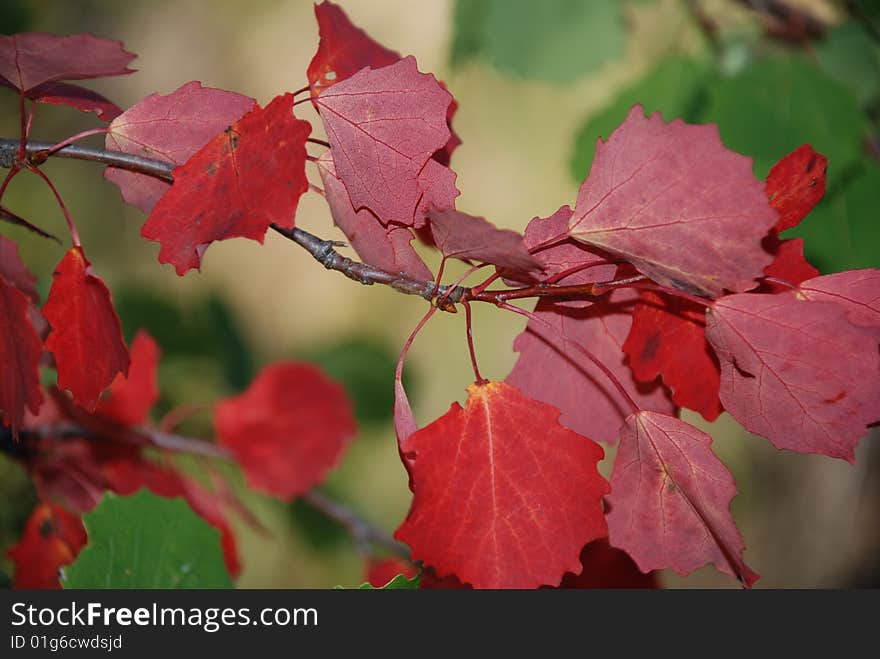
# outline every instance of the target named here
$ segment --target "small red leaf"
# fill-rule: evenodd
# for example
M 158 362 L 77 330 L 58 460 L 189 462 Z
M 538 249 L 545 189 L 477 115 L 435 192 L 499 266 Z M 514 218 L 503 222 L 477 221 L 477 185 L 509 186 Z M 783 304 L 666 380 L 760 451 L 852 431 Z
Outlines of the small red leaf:
M 447 110 L 452 99 L 432 75 L 419 73 L 414 57 L 408 57 L 393 64 L 377 69 L 365 69 L 324 91 L 315 99 L 333 151 L 337 175 L 345 185 L 355 209 L 369 208 L 384 224 L 391 222 L 410 226 L 416 223 L 416 209 L 425 188 L 419 179 L 420 173 L 435 152 L 446 144 L 451 135 L 446 122 Z
M 435 568 L 439 575 L 453 574 L 477 588 L 526 588 L 558 584 L 566 571 L 580 570 L 579 554 L 584 544 L 607 533 L 600 500 L 609 488 L 595 467 L 605 454 L 595 442 L 559 426 L 557 409 L 530 399 L 513 387 L 498 381 L 470 386 L 465 409 L 454 403 L 448 413 L 406 439 L 403 449 L 410 457 L 414 497 L 408 516 L 394 536 L 411 546 L 413 558 Z
M 581 552 L 582 571 L 579 575 L 567 574 L 560 585 L 561 589 L 655 589 L 659 587 L 656 572 L 642 573 L 626 552 L 611 546 L 606 537 L 589 543 Z
M 134 339 L 130 351 L 131 361 L 127 377 L 120 373 L 111 384 L 107 397 L 98 403 L 97 412 L 124 425 L 135 425 L 144 423 L 147 419 L 150 410 L 159 397 L 157 382 L 157 370 L 160 351 L 155 341 L 145 330 L 140 330 Z
M 43 350 L 42 343 L 29 318 L 29 300 L 25 293 L 7 282 L 4 272 L 0 271 L 0 366 L 0 419 L 4 425 L 10 426 L 15 436 L 23 425 L 26 408 L 36 415 L 43 401 L 43 396 L 40 384 L 40 372 L 39 365 Z M 29 274 L 25 270 L 12 273 L 18 275 L 24 284 L 31 283 L 22 275 Z M 4 243 L 0 241 L 0 251 Z
M 660 376 L 673 393 L 672 398 L 676 405 L 698 411 L 709 421 L 715 420 L 722 410 L 718 395 L 720 374 L 718 362 L 705 337 L 705 308 L 687 300 L 645 290 L 633 311 L 632 327 L 622 349 L 629 357 L 629 364 L 637 380 L 644 383 L 650 383 Z
M 803 253 L 804 245 L 803 239 L 780 240 L 775 234 L 767 237 L 764 241 L 765 248 L 775 256 L 773 262 L 764 269 L 765 275 L 792 285 L 796 285 L 803 281 L 816 277 L 820 272 L 806 260 Z M 761 288 L 756 292 L 769 292 L 776 293 L 791 290 L 791 287 L 774 281 L 764 281 Z
M 80 518 L 54 503 L 40 503 L 35 507 L 27 521 L 20 541 L 8 551 L 7 555 L 15 565 L 13 588 L 20 589 L 60 589 L 59 570 L 72 562 L 87 541 L 86 531 Z
M 833 302 L 840 306 L 846 311 L 848 320 L 853 324 L 864 327 L 880 327 L 880 269 L 866 269 L 849 271 L 818 277 L 801 283 L 800 290 L 804 296 L 811 300 Z
M 38 302 L 39 298 L 36 288 L 36 277 L 29 271 L 20 258 L 16 243 L 0 234 L 0 276 L 23 293 L 33 302 Z
M 737 491 L 734 479 L 710 448 L 712 440 L 709 436 L 683 421 L 658 413 L 643 411 L 628 417 L 624 425 L 611 479 L 612 493 L 608 498 L 610 509 L 607 515 L 611 545 L 626 551 L 643 571 L 670 568 L 683 576 L 706 564 L 712 563 L 721 571 L 739 578 L 745 587 L 750 587 L 758 577 L 743 561 L 744 544 L 728 508 Z
M 802 293 L 792 291 L 775 295 L 731 295 L 716 301 L 707 317 L 707 336 L 721 363 L 720 397 L 725 408 L 749 431 L 768 438 L 777 448 L 854 460 L 854 447 L 867 431 L 866 426 L 880 420 L 880 357 L 877 346 L 880 335 L 876 329 L 857 327 L 849 322 L 846 307 L 835 303 L 811 301 Z
M 638 104 L 605 143 L 599 141 L 589 177 L 582 184 L 570 226 L 572 237 L 626 259 L 641 272 L 661 284 L 701 295 L 718 296 L 726 290 L 741 291 L 753 288 L 771 258 L 761 247 L 761 241 L 776 221 L 776 214 L 768 205 L 762 184 L 753 177 L 751 159 L 724 148 L 715 125 L 688 125 L 679 119 L 667 124 L 657 112 L 648 119 Z
M 274 223 L 292 229 L 299 198 L 309 188 L 305 170 L 306 151 L 305 142 L 311 130 L 310 123 L 295 118 L 292 112 L 293 95 L 287 94 L 276 98 L 263 109 L 255 109 L 217 136 L 184 164 L 174 170 L 174 184 L 155 206 L 141 231 L 142 237 L 162 243 L 158 261 L 173 264 L 179 276 L 194 268 L 200 268 L 202 253 L 212 241 L 243 237 L 262 242 L 270 225 Z
M 256 106 L 254 99 L 235 93 L 203 86 L 195 81 L 183 85 L 168 95 L 152 94 L 127 110 L 111 122 L 105 143 L 107 149 L 182 165 L 220 133 Z M 119 187 L 125 201 L 149 213 L 171 185 L 152 176 L 109 167 L 104 170 L 105 178 Z
M 774 228 L 777 233 L 796 226 L 824 196 L 826 185 L 827 158 L 815 152 L 809 144 L 804 144 L 777 162 L 770 171 L 766 183 L 766 194 L 770 201 L 770 205 L 778 212 L 778 220 Z
M 100 38 L 87 34 L 60 36 L 42 33 L 25 33 L 0 37 L 0 78 L 4 79 L 14 88 L 26 93 L 41 84 L 62 80 L 76 80 L 128 74 L 134 71 L 126 67 L 136 55 L 125 51 L 121 42 Z
M 50 82 L 38 86 L 28 91 L 24 96 L 39 103 L 66 105 L 85 112 L 93 112 L 101 119 L 105 121 L 111 121 L 122 113 L 122 109 L 102 95 L 78 85 L 60 82 Z M 0 85 L 12 87 L 4 83 L 3 79 L 0 79 Z
M 575 431 L 607 443 L 615 443 L 619 429 L 631 409 L 603 372 L 586 356 L 570 343 L 575 342 L 586 348 L 612 371 L 641 409 L 649 409 L 672 414 L 675 408 L 666 391 L 657 385 L 641 385 L 636 382 L 630 368 L 626 365 L 622 347 L 631 326 L 631 305 L 636 299 L 635 293 L 622 289 L 612 293 L 606 302 L 585 308 L 569 308 L 541 300 L 534 312 L 551 325 L 530 321 L 525 331 L 516 338 L 513 348 L 521 354 L 506 381 L 533 398 L 558 407 L 562 412 L 559 422 Z
M 402 273 L 414 279 L 426 281 L 432 280 L 434 276 L 410 244 L 414 238 L 410 228 L 392 224 L 384 227 L 369 210 L 355 211 L 351 204 L 348 194 L 343 184 L 336 176 L 331 154 L 327 152 L 319 158 L 318 164 L 326 198 L 335 224 L 342 230 L 351 245 L 363 262 L 390 272 Z
M 460 193 L 456 186 L 457 174 L 448 167 L 440 164 L 437 160 L 431 159 L 425 165 L 418 177 L 418 184 L 421 197 L 418 203 L 413 225 L 417 229 L 425 229 L 427 225 L 427 215 L 431 209 L 454 209 L 456 199 Z
M 372 39 L 362 30 L 354 26 L 340 7 L 330 2 L 325 1 L 315 6 L 315 13 L 318 23 L 320 40 L 318 49 L 307 69 L 307 77 L 314 93 L 318 94 L 328 87 L 349 78 L 365 67 L 376 69 L 392 64 L 401 59 L 399 54 L 382 46 Z
M 469 215 L 453 210 L 445 210 L 433 209 L 428 214 L 430 219 L 432 235 L 437 246 L 446 257 L 485 262 L 504 268 L 519 271 L 528 271 L 540 269 L 541 263 L 530 255 L 520 234 L 511 230 L 499 229 L 483 218 Z
M 90 411 L 94 410 L 101 393 L 113 380 L 117 373 L 127 374 L 130 360 L 122 335 L 120 323 L 113 306 L 109 290 L 101 279 L 94 275 L 81 247 L 75 247 L 69 250 L 56 269 L 51 290 L 42 312 L 52 328 L 45 344 L 47 350 L 53 353 L 58 374 L 58 386 L 71 392 L 75 403 Z
M 220 401 L 215 408 L 215 424 L 220 444 L 230 449 L 244 470 L 246 479 L 252 488 L 286 500 L 293 499 L 320 482 L 337 463 L 355 431 L 352 409 L 342 387 L 329 379 L 318 369 L 311 365 L 288 362 L 276 364 L 263 369 L 244 394 Z

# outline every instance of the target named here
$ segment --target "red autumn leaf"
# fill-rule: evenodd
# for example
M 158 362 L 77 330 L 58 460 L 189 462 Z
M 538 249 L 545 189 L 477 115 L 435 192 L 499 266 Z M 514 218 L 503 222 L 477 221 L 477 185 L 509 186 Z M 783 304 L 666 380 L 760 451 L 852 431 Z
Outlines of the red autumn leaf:
M 520 273 L 505 273 L 505 278 L 526 281 L 545 281 L 551 278 L 561 285 L 575 285 L 613 280 L 618 267 L 607 260 L 604 256 L 593 251 L 583 243 L 576 241 L 568 236 L 569 230 L 568 225 L 573 212 L 568 206 L 562 206 L 552 215 L 546 218 L 535 217 L 528 223 L 524 235 L 525 245 L 535 258 L 541 263 L 542 269 L 531 272 L 528 279 L 523 280 Z M 565 302 L 565 306 L 586 306 L 591 302 Z
M 411 563 L 398 559 L 389 558 L 380 560 L 372 559 L 367 563 L 366 582 L 376 588 L 382 588 L 397 576 L 402 575 L 409 579 L 413 578 L 418 573 L 418 569 Z
M 541 263 L 530 255 L 520 234 L 511 230 L 499 229 L 483 218 L 469 215 L 450 209 L 435 209 L 428 212 L 433 237 L 436 244 L 445 257 L 474 261 L 486 262 L 502 268 L 525 272 L 540 269 Z
M 76 80 L 128 74 L 134 71 L 126 67 L 136 55 L 125 51 L 121 42 L 100 38 L 87 34 L 60 36 L 42 33 L 24 33 L 0 37 L 0 80 L 5 80 L 11 87 L 25 93 L 42 84 L 62 80 Z
M 655 589 L 659 587 L 656 573 L 650 572 L 646 574 L 641 571 L 626 552 L 611 546 L 606 537 L 589 543 L 581 553 L 582 572 L 578 575 L 567 574 L 560 585 L 561 589 Z
M 595 467 L 605 454 L 597 444 L 559 425 L 557 409 L 530 399 L 512 386 L 496 381 L 469 386 L 465 409 L 454 403 L 448 413 L 411 436 L 404 443 L 403 450 L 410 458 L 414 496 L 409 514 L 394 536 L 411 546 L 413 558 L 433 567 L 439 575 L 452 574 L 477 588 L 528 588 L 558 584 L 566 571 L 580 570 L 579 555 L 584 544 L 607 533 L 600 500 L 609 488 Z
M 343 232 L 351 245 L 363 262 L 390 272 L 398 272 L 419 280 L 433 280 L 433 275 L 411 245 L 414 236 L 409 228 L 392 224 L 383 227 L 369 210 L 355 211 L 351 204 L 348 194 L 343 184 L 336 176 L 331 153 L 327 152 L 319 158 L 318 163 L 326 197 L 334 222 Z
M 780 240 L 776 235 L 771 235 L 764 239 L 765 248 L 774 256 L 773 262 L 765 268 L 764 272 L 766 276 L 794 285 L 817 276 L 820 272 L 806 260 L 803 253 L 804 247 L 803 239 Z M 767 292 L 776 293 L 791 290 L 791 286 L 774 281 L 765 280 L 757 292 Z
M 857 327 L 848 321 L 846 308 L 835 303 L 812 301 L 800 292 L 792 291 L 775 295 L 731 295 L 717 300 L 707 315 L 707 336 L 721 363 L 720 397 L 725 408 L 749 431 L 768 438 L 777 448 L 854 460 L 854 447 L 867 431 L 866 426 L 880 420 L 880 356 L 877 345 L 880 334 L 876 329 Z
M 318 49 L 307 69 L 307 75 L 313 94 L 319 94 L 328 87 L 349 78 L 365 67 L 376 69 L 392 64 L 401 59 L 399 54 L 384 47 L 372 39 L 362 30 L 352 24 L 343 10 L 332 2 L 323 1 L 315 6 L 315 13 L 318 23 L 320 40 Z
M 730 513 L 729 506 L 737 491 L 733 477 L 711 450 L 711 437 L 679 419 L 648 411 L 642 411 L 627 417 L 611 478 L 612 494 L 607 498 L 610 508 L 607 517 L 611 545 L 626 551 L 643 571 L 670 568 L 683 576 L 710 562 L 723 572 L 739 578 L 745 587 L 750 587 L 758 577 L 743 561 L 744 543 Z
M 105 142 L 106 148 L 134 155 L 166 161 L 181 166 L 220 133 L 256 106 L 256 102 L 251 98 L 235 93 L 203 86 L 197 80 L 183 85 L 168 95 L 152 94 L 127 110 L 111 122 Z M 105 178 L 119 187 L 125 201 L 149 213 L 171 185 L 153 177 L 108 166 L 104 172 Z
M 776 214 L 768 205 L 762 184 L 753 177 L 751 159 L 728 150 L 722 144 L 715 125 L 688 125 L 679 119 L 667 124 L 657 112 L 648 119 L 638 104 L 605 143 L 599 141 L 589 176 L 580 188 L 576 208 L 569 225 L 572 237 L 626 259 L 641 272 L 661 284 L 701 295 L 718 296 L 726 290 L 741 291 L 753 288 L 770 258 L 761 247 L 761 241 L 776 221 Z
M 356 431 L 351 406 L 342 387 L 329 379 L 316 367 L 306 364 L 286 362 L 272 365 L 262 370 L 243 394 L 220 401 L 215 408 L 215 425 L 219 442 L 231 451 L 244 471 L 247 482 L 255 489 L 285 500 L 293 499 L 322 481 L 327 473 L 337 464 L 347 444 Z
M 449 575 L 441 578 L 437 574 L 431 567 L 423 567 L 420 577 L 419 590 L 471 590 L 472 586 L 468 584 L 464 584 L 454 575 Z
M 551 325 L 530 321 L 525 331 L 516 338 L 513 348 L 521 354 L 506 381 L 533 398 L 558 407 L 562 412 L 559 422 L 578 433 L 608 443 L 614 443 L 617 439 L 620 426 L 632 410 L 603 372 L 585 355 L 573 346 L 573 341 L 586 348 L 611 370 L 640 408 L 672 414 L 675 409 L 666 391 L 659 386 L 638 384 L 626 363 L 622 347 L 631 326 L 631 305 L 637 297 L 633 292 L 621 289 L 612 293 L 606 302 L 585 308 L 567 308 L 543 300 L 538 303 L 534 313 Z
M 47 302 L 43 308 L 43 314 L 52 328 L 44 346 L 54 355 L 59 387 L 70 391 L 76 404 L 90 411 L 94 410 L 102 391 L 110 385 L 117 373 L 127 374 L 130 360 L 122 335 L 121 327 L 107 287 L 101 279 L 94 274 L 81 246 L 69 250 L 56 269 Z
M 159 397 L 157 382 L 157 370 L 160 351 L 155 341 L 145 330 L 140 330 L 132 342 L 130 352 L 131 361 L 127 377 L 120 373 L 111 384 L 107 397 L 98 403 L 97 412 L 124 425 L 135 425 L 144 423 L 147 419 L 150 410 Z
M 98 93 L 75 84 L 59 82 L 50 82 L 38 86 L 28 91 L 24 96 L 40 103 L 66 105 L 85 112 L 93 112 L 101 119 L 105 121 L 111 121 L 123 112 L 117 105 Z M 4 80 L 0 78 L 0 86 L 12 86 L 8 84 L 4 84 Z
M 687 300 L 650 291 L 643 291 L 633 311 L 632 327 L 622 349 L 629 357 L 629 364 L 638 382 L 651 383 L 660 375 L 665 385 L 672 390 L 672 398 L 676 405 L 698 411 L 709 421 L 715 420 L 722 410 L 718 395 L 720 376 L 719 364 L 705 337 L 705 308 Z
M 217 136 L 184 164 L 173 171 L 175 183 L 156 204 L 141 231 L 142 237 L 162 243 L 158 261 L 173 264 L 179 276 L 194 268 L 200 268 L 202 254 L 211 242 L 237 237 L 249 238 L 262 243 L 266 232 L 272 223 L 291 229 L 300 196 L 308 189 L 305 167 L 306 153 L 305 142 L 311 130 L 310 123 L 295 118 L 292 112 L 293 95 L 287 94 L 276 98 L 263 109 L 255 109 Z
M 38 302 L 39 298 L 36 288 L 36 278 L 26 267 L 19 255 L 16 243 L 0 234 L 0 277 L 4 278 L 8 284 L 12 285 L 26 295 L 31 301 Z
M 460 193 L 456 186 L 457 174 L 447 167 L 440 164 L 437 160 L 431 159 L 425 165 L 418 177 L 418 183 L 421 197 L 418 203 L 413 223 L 414 229 L 421 229 L 423 234 L 428 233 L 424 230 L 428 227 L 427 216 L 432 209 L 454 209 L 456 199 Z M 433 246 L 433 237 L 425 243 Z
M 318 49 L 309 66 L 307 72 L 312 94 L 316 95 L 332 85 L 347 79 L 365 67 L 376 69 L 393 64 L 403 58 L 398 53 L 386 48 L 371 38 L 362 30 L 353 25 L 340 7 L 328 1 L 315 5 L 315 12 L 318 23 L 320 40 Z M 446 119 L 451 135 L 446 144 L 431 156 L 441 165 L 448 166 L 453 152 L 462 141 L 452 128 L 452 120 L 459 105 L 453 100 L 448 109 Z M 446 89 L 444 83 L 440 82 L 441 88 Z
M 337 175 L 344 184 L 355 209 L 369 208 L 383 224 L 394 222 L 405 225 L 416 224 L 416 209 L 427 185 L 420 180 L 420 173 L 435 152 L 446 144 L 450 137 L 446 116 L 451 97 L 432 75 L 419 73 L 414 57 L 408 57 L 391 65 L 377 69 L 365 69 L 325 90 L 315 99 L 333 151 Z
M 864 327 L 880 327 L 880 269 L 863 269 L 843 272 L 814 278 L 800 284 L 800 292 L 810 300 L 832 302 L 840 306 L 846 311 L 848 320 L 853 324 Z
M 25 293 L 8 282 L 4 272 L 0 270 L 0 365 L 0 420 L 2 424 L 10 426 L 14 436 L 22 426 L 26 409 L 37 414 L 44 398 L 40 385 L 40 360 L 42 353 L 42 343 L 29 318 L 29 300 Z M 29 274 L 26 270 L 12 272 L 26 285 L 32 283 L 22 275 Z M 0 265 L 4 266 L 10 263 L 0 259 Z M 0 251 L 5 248 L 0 240 Z
M 54 503 L 40 503 L 35 507 L 27 521 L 22 537 L 17 544 L 8 551 L 7 555 L 15 565 L 13 588 L 20 589 L 60 589 L 59 570 L 72 562 L 87 541 L 86 531 L 80 518 Z
M 766 183 L 766 193 L 771 205 L 778 213 L 778 221 L 773 229 L 778 233 L 797 225 L 824 196 L 826 185 L 827 158 L 815 152 L 810 144 L 804 144 L 777 162 L 769 172 Z

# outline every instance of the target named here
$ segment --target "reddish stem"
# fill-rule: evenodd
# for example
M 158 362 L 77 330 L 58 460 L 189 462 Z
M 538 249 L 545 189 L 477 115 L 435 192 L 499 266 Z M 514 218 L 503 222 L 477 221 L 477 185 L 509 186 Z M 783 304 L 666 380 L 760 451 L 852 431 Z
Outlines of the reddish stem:
M 640 290 L 648 290 L 666 294 L 684 299 L 702 307 L 712 307 L 712 300 L 689 294 L 673 288 L 668 288 L 648 283 L 643 284 L 637 284 L 631 287 Z
M 303 93 L 310 91 L 311 88 L 309 84 L 305 86 L 291 93 L 295 97 Z
M 55 144 L 47 150 L 36 153 L 31 157 L 34 164 L 40 164 L 51 155 L 64 147 L 74 143 L 79 140 L 94 135 L 101 134 L 105 134 L 109 132 L 109 127 L 104 127 L 81 132 L 71 136 L 64 140 Z
M 467 301 L 463 301 L 462 304 L 465 310 L 466 328 L 466 333 L 469 352 L 471 361 L 477 384 L 481 384 L 487 381 L 482 376 L 479 370 L 474 347 L 472 332 L 472 314 L 470 305 Z
M 536 314 L 507 303 L 501 303 L 497 306 L 501 308 L 524 316 L 531 320 L 541 323 L 556 333 L 567 343 L 574 347 L 589 359 L 602 371 L 615 387 L 619 393 L 632 409 L 633 413 L 638 413 L 640 408 L 623 386 L 619 380 L 609 368 L 590 351 L 585 347 L 579 343 L 569 338 L 560 330 Z
M 45 181 L 53 193 L 64 215 L 71 236 L 72 242 L 75 247 L 81 247 L 80 239 L 77 230 L 70 214 L 59 193 L 47 175 L 41 171 L 37 166 L 29 166 L 28 169 L 38 175 L 41 179 Z
M 9 171 L 0 185 L 0 202 L 1 202 L 7 188 L 12 179 L 21 171 L 19 166 L 16 163 Z

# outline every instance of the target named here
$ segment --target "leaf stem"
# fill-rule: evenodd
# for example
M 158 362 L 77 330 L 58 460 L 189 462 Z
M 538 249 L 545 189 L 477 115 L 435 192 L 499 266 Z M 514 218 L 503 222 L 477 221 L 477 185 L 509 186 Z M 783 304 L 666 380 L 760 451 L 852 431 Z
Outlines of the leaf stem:
M 71 238 L 74 247 L 81 247 L 81 243 L 78 232 L 71 216 L 64 202 L 56 188 L 47 175 L 36 166 L 29 164 L 28 169 L 39 176 L 49 187 L 53 193 L 61 209 L 67 223 Z
M 467 342 L 472 366 L 477 384 L 481 384 L 487 381 L 480 373 L 474 347 L 472 332 L 472 314 L 470 304 L 466 301 L 462 301 L 462 305 L 465 310 L 466 330 Z

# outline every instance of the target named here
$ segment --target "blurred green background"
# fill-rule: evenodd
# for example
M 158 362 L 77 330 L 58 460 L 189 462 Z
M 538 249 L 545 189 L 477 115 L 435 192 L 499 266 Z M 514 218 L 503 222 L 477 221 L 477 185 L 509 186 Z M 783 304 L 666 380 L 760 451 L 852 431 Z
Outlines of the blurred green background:
M 382 44 L 418 58 L 419 67 L 445 81 L 460 105 L 453 125 L 463 140 L 452 161 L 461 190 L 458 208 L 515 230 L 573 200 L 592 159 L 597 136 L 607 137 L 634 103 L 692 122 L 717 123 L 725 145 L 754 158 L 756 174 L 763 178 L 775 161 L 806 141 L 829 157 L 828 195 L 793 234 L 807 238 L 807 256 L 824 272 L 880 265 L 880 146 L 877 128 L 880 115 L 880 3 L 819 0 L 755 4 L 789 7 L 788 17 L 728 0 L 575 1 L 477 0 L 450 1 L 354 0 L 341 3 L 353 22 Z M 361 432 L 325 489 L 391 533 L 407 512 L 409 495 L 390 423 L 393 370 L 399 348 L 425 310 L 423 302 L 380 287 L 361 287 L 318 266 L 305 252 L 270 232 L 264 246 L 241 239 L 212 245 L 201 270 L 180 278 L 156 261 L 157 245 L 138 238 L 143 215 L 122 203 L 117 189 L 101 180 L 100 167 L 85 162 L 53 161 L 44 165 L 70 207 L 95 270 L 111 287 L 127 338 L 146 326 L 162 347 L 160 414 L 182 403 L 210 405 L 218 397 L 241 391 L 261 366 L 286 357 L 314 361 L 346 385 L 355 402 Z M 87 83 L 125 108 L 154 92 L 166 94 L 190 80 L 251 95 L 262 103 L 305 84 L 305 69 L 318 44 L 311 1 L 234 1 L 2 0 L 0 26 L 4 33 L 35 30 L 66 34 L 86 31 L 120 40 L 137 55 L 135 75 Z M 862 441 L 855 466 L 826 458 L 778 452 L 765 440 L 747 435 L 727 414 L 710 426 L 685 413 L 686 419 L 708 429 L 740 487 L 733 511 L 747 544 L 746 562 L 763 575 L 758 587 L 880 585 L 880 454 L 874 437 Z M 287 506 L 241 489 L 243 498 L 266 528 L 266 533 L 236 522 L 243 560 L 242 587 L 328 587 L 361 583 L 364 563 L 346 535 L 302 502 Z M 439 314 L 419 336 L 409 356 L 408 387 L 420 423 L 440 416 L 472 380 L 461 315 Z M 479 304 L 474 320 L 477 353 L 484 376 L 503 380 L 516 359 L 510 345 L 525 323 Z M 36 498 L 19 467 L 0 457 L 0 548 L 14 544 Z M 18 177 L 3 204 L 61 236 L 65 223 L 49 191 L 34 177 Z M 63 248 L 2 223 L 0 232 L 18 241 L 45 294 Z M 65 107 L 39 106 L 34 139 L 58 139 L 100 123 Z M 325 238 L 340 238 L 320 197 L 306 195 L 297 216 L 298 225 Z M 735 581 L 706 568 L 685 579 L 664 573 L 666 585 L 737 587 Z M 18 129 L 15 96 L 0 90 L 0 136 L 16 137 Z M 192 435 L 209 436 L 210 416 L 203 413 L 182 428 Z M 307 105 L 299 116 L 316 119 Z M 602 463 L 608 475 L 614 452 Z

